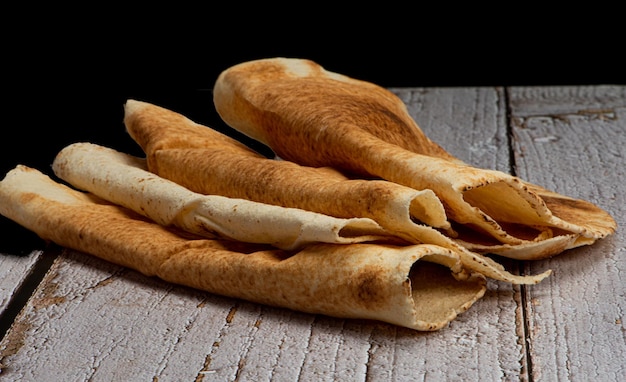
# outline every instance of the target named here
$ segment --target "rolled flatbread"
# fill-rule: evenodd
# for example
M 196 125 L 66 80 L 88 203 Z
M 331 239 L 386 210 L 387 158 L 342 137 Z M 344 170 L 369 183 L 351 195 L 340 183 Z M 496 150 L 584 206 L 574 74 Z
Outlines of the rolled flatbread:
M 389 239 L 392 235 L 388 233 L 373 220 L 366 218 L 341 219 L 309 211 L 214 195 L 206 195 L 195 193 L 173 182 L 148 171 L 144 159 L 91 143 L 74 143 L 62 149 L 54 159 L 52 167 L 55 175 L 77 188 L 91 193 L 111 202 L 128 208 L 151 219 L 160 224 L 168 226 L 173 225 L 192 233 L 213 238 L 219 237 L 246 242 L 270 244 L 279 248 L 291 250 L 316 242 L 337 243 L 351 243 Z
M 213 194 L 317 212 L 341 218 L 371 218 L 387 231 L 411 243 L 434 244 L 453 250 L 461 255 L 461 260 L 466 268 L 494 279 L 519 284 L 535 284 L 549 275 L 550 270 L 537 275 L 518 276 L 506 271 L 502 265 L 487 257 L 470 251 L 443 234 L 449 226 L 441 203 L 431 190 L 417 190 L 386 181 L 378 180 L 350 179 L 332 168 L 311 168 L 286 161 L 267 159 L 239 142 L 206 126 L 198 124 L 176 112 L 150 103 L 133 100 L 126 100 L 124 121 L 129 134 L 146 153 L 148 170 L 160 176 L 201 194 Z M 550 244 L 561 246 L 566 245 L 559 241 Z
M 314 168 L 301 166 L 290 162 L 268 159 L 236 140 L 207 126 L 201 125 L 176 112 L 150 103 L 129 99 L 124 106 L 124 122 L 128 133 L 140 146 L 146 154 L 149 171 L 182 185 L 195 192 L 220 195 L 303 209 L 338 217 L 347 218 L 364 215 L 377 221 L 388 220 L 388 224 L 412 226 L 416 221 L 443 230 L 450 228 L 442 203 L 431 190 L 417 190 L 384 181 L 349 180 L 346 176 L 331 168 Z
M 378 177 L 419 190 L 432 189 L 444 204 L 448 218 L 460 225 L 471 228 L 475 232 L 462 238 L 459 242 L 474 250 L 493 248 L 500 254 L 532 259 L 552 256 L 565 249 L 591 243 L 614 232 L 616 225 L 614 219 L 605 211 L 589 202 L 563 197 L 500 171 L 475 168 L 455 158 L 425 136 L 408 113 L 402 101 L 391 92 L 377 85 L 328 71 L 311 60 L 280 58 L 272 58 L 245 62 L 228 68 L 219 75 L 214 87 L 214 104 L 219 114 L 228 125 L 270 147 L 280 158 L 308 166 L 328 166 L 369 177 Z M 484 239 L 473 241 L 484 233 L 501 245 L 484 244 Z M 566 236 L 555 241 L 555 236 Z
M 170 282 L 204 290 L 212 293 L 295 310 L 338 317 L 378 320 L 418 330 L 430 331 L 441 329 L 460 313 L 465 311 L 484 295 L 486 284 L 483 275 L 464 273 L 457 254 L 448 249 L 433 245 L 398 246 L 374 244 L 312 244 L 298 251 L 287 251 L 264 245 L 217 239 L 206 239 L 177 229 L 162 226 L 124 207 L 112 204 L 92 194 L 78 191 L 54 181 L 43 173 L 19 164 L 0 181 L 0 213 L 34 232 L 44 239 L 65 247 L 74 249 Z

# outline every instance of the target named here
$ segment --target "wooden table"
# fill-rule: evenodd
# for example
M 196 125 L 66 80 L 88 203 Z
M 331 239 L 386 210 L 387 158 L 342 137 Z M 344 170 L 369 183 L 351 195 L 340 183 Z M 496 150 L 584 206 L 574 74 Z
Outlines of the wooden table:
M 525 381 L 624 381 L 626 377 L 626 239 L 621 228 L 626 226 L 625 166 L 626 162 L 626 86 L 563 87 L 394 88 L 427 135 L 460 158 L 476 166 L 505 171 L 564 194 L 592 201 L 611 212 L 619 224 L 617 233 L 593 245 L 571 250 L 549 260 L 530 262 L 503 261 L 510 270 L 533 273 L 553 268 L 554 274 L 536 286 L 515 286 L 490 280 L 486 295 L 447 327 L 437 332 L 419 332 L 378 322 L 339 319 L 290 311 L 226 298 L 162 282 L 84 254 L 54 246 L 25 256 L 0 255 L 0 308 L 3 320 L 15 318 L 0 344 L 2 360 L 1 381 L 173 381 L 228 380 L 255 381 L 321 381 L 438 380 Z

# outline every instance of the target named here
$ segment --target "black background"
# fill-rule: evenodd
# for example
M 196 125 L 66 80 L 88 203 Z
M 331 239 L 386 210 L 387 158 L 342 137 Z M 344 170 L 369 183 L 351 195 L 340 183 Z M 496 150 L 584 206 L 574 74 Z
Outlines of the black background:
M 56 153 L 70 143 L 85 141 L 100 144 L 135 155 L 143 154 L 126 133 L 122 122 L 124 101 L 130 98 L 146 101 L 183 113 L 193 120 L 230 134 L 234 134 L 219 118 L 213 108 L 211 91 L 218 74 L 230 66 L 247 60 L 281 56 L 313 59 L 327 69 L 389 87 L 623 84 L 626 61 L 623 56 L 622 28 L 608 20 L 598 25 L 589 25 L 586 13 L 567 24 L 553 27 L 554 20 L 541 17 L 543 10 L 539 10 L 527 19 L 513 20 L 501 15 L 464 18 L 463 10 L 458 10 L 457 19 L 415 11 L 374 9 L 369 18 L 354 14 L 332 19 L 333 12 L 323 9 L 312 15 L 297 12 L 290 17 L 264 18 L 251 10 L 245 14 L 256 21 L 251 23 L 235 8 L 227 12 L 203 13 L 193 18 L 164 9 L 159 19 L 152 20 L 148 14 L 137 13 L 111 19 L 92 10 L 88 17 L 50 18 L 40 9 L 36 17 L 22 15 L 16 29 L 4 30 L 3 68 L 2 134 L 0 141 L 0 173 L 4 174 L 18 164 L 26 164 L 52 176 L 50 166 Z M 0 216 L 1 251 L 27 251 L 30 243 L 40 243 L 6 219 Z M 137 24 L 136 19 L 151 21 L 149 27 Z
M 46 171 L 54 156 L 63 146 L 76 141 L 89 141 L 140 154 L 135 145 L 126 134 L 122 123 L 123 105 L 126 99 L 133 98 L 153 103 L 183 113 L 197 122 L 229 132 L 212 107 L 212 85 L 221 71 L 237 63 L 260 58 L 281 56 L 313 59 L 327 69 L 388 87 L 556 85 L 613 84 L 623 83 L 626 61 L 617 55 L 611 56 L 597 47 L 598 52 L 592 54 L 555 47 L 523 51 L 508 51 L 493 40 L 482 44 L 457 38 L 446 43 L 444 49 L 424 43 L 410 45 L 403 43 L 387 44 L 373 40 L 301 41 L 297 46 L 285 41 L 241 41 L 231 44 L 218 44 L 206 50 L 185 50 L 173 44 L 143 46 L 136 51 L 108 46 L 100 50 L 92 46 L 55 47 L 9 63 L 15 67 L 6 70 L 7 84 L 2 108 L 4 117 L 0 156 L 0 172 L 5 173 L 19 162 Z

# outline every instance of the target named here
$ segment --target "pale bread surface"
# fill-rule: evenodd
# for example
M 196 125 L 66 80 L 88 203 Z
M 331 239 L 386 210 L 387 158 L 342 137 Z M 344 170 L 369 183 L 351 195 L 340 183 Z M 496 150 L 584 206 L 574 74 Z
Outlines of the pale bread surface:
M 282 207 L 241 199 L 230 198 L 217 195 L 206 195 L 195 193 L 173 182 L 148 171 L 144 160 L 103 146 L 85 142 L 72 144 L 62 149 L 54 159 L 52 167 L 56 175 L 78 189 L 90 192 L 104 199 L 132 210 L 166 226 L 175 226 L 192 233 L 213 238 L 219 237 L 246 242 L 270 244 L 283 249 L 297 249 L 314 242 L 339 243 L 352 243 L 368 241 L 383 240 L 391 236 L 373 220 L 366 218 L 342 219 L 300 209 Z

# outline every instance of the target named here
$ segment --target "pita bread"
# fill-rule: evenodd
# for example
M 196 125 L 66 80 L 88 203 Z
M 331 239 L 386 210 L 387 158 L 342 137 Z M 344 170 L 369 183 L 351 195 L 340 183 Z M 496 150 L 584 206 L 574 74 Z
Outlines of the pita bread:
M 383 230 L 375 221 L 365 218 L 342 219 L 299 209 L 288 208 L 214 195 L 204 195 L 192 192 L 177 184 L 147 171 L 145 160 L 91 143 L 75 143 L 62 149 L 56 157 L 52 167 L 56 175 L 73 186 L 130 209 L 147 217 L 162 225 L 173 225 L 192 233 L 213 238 L 219 237 L 246 242 L 271 244 L 279 248 L 292 250 L 316 242 L 339 243 L 351 243 L 389 239 L 391 235 Z
M 382 180 L 349 179 L 332 168 L 312 168 L 285 161 L 267 159 L 238 142 L 208 127 L 196 123 L 176 112 L 148 103 L 135 100 L 127 100 L 124 120 L 128 132 L 146 153 L 148 169 L 161 177 L 168 179 L 198 193 L 213 194 L 294 208 L 299 208 L 341 218 L 359 217 L 372 219 L 389 232 L 411 243 L 435 244 L 453 250 L 459 254 L 464 265 L 467 269 L 498 280 L 519 284 L 535 284 L 549 275 L 550 270 L 537 275 L 518 276 L 506 271 L 502 265 L 487 257 L 471 252 L 440 232 L 448 228 L 445 212 L 438 198 L 429 190 L 417 190 Z
M 383 181 L 348 180 L 346 176 L 331 168 L 315 168 L 305 167 L 289 162 L 268 159 L 234 139 L 208 127 L 196 123 L 182 115 L 165 108 L 145 102 L 129 99 L 124 106 L 124 121 L 128 133 L 139 145 L 147 155 L 148 169 L 152 172 L 180 184 L 193 191 L 205 194 L 215 194 L 304 209 L 344 218 L 354 217 L 365 209 L 374 217 L 391 214 L 391 219 L 419 221 L 433 227 L 446 230 L 449 226 L 442 203 L 431 190 L 416 190 Z
M 35 169 L 20 165 L 10 171 L 0 183 L 0 213 L 31 230 L 44 239 L 65 247 L 74 249 L 164 280 L 218 294 L 301 311 L 339 317 L 378 320 L 418 330 L 430 331 L 440 329 L 482 297 L 486 289 L 484 276 L 478 275 L 455 277 L 462 269 L 457 253 L 435 245 L 396 246 L 373 244 L 312 244 L 299 251 L 287 251 L 262 245 L 184 235 L 182 231 L 157 224 L 132 211 L 105 201 L 93 195 L 80 192 L 58 183 Z
M 425 136 L 409 115 L 403 102 L 392 93 L 376 85 L 327 71 L 311 60 L 274 58 L 247 62 L 233 66 L 220 74 L 214 86 L 214 103 L 219 114 L 228 125 L 270 147 L 280 158 L 308 166 L 329 166 L 365 177 L 378 177 L 419 190 L 432 189 L 444 204 L 449 219 L 462 226 L 472 228 L 474 234 L 458 241 L 474 250 L 485 249 L 503 255 L 514 253 L 517 258 L 535 259 L 552 256 L 565 249 L 591 243 L 614 232 L 616 224 L 610 215 L 592 203 L 567 198 L 545 191 L 506 173 L 472 167 L 455 158 Z M 498 244 L 484 245 L 483 233 Z

